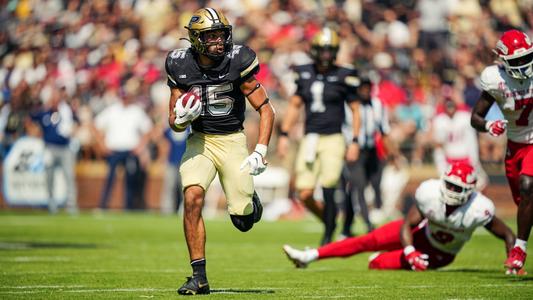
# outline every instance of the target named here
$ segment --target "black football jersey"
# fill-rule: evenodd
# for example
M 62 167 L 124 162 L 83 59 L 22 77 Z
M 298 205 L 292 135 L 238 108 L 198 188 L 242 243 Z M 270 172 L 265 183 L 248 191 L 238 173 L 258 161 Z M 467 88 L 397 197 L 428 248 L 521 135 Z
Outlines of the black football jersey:
M 301 97 L 305 105 L 305 133 L 333 134 L 341 132 L 341 127 L 344 121 L 345 117 L 344 103 L 357 100 L 357 88 L 359 84 L 359 78 L 356 70 L 337 66 L 330 69 L 326 74 L 319 74 L 313 64 L 292 67 L 295 72 L 297 90 L 295 94 Z
M 170 88 L 178 88 L 185 91 L 195 91 L 202 97 L 202 114 L 191 123 L 194 131 L 210 134 L 224 134 L 242 131 L 246 105 L 245 95 L 240 91 L 240 85 L 246 80 L 257 73 L 259 69 L 259 63 L 255 52 L 247 46 L 234 45 L 232 49 L 222 60 L 219 64 L 210 68 L 202 68 L 197 62 L 195 55 L 190 48 L 177 49 L 170 52 L 167 56 L 165 66 L 168 77 L 167 83 Z

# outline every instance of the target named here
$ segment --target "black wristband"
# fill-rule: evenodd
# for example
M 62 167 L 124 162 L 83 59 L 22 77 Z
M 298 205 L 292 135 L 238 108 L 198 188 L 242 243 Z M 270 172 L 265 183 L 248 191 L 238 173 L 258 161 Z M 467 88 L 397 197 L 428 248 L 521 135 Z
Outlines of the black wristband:
M 352 139 L 352 143 L 358 144 L 358 137 L 353 137 Z
M 281 130 L 280 129 L 279 134 L 281 136 L 283 136 L 287 137 L 288 136 L 288 132 Z

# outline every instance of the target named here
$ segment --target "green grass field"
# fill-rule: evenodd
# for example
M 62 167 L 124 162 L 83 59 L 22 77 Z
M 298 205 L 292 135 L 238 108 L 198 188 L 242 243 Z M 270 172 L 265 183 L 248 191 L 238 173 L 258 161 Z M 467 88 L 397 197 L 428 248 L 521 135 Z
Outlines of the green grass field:
M 503 244 L 484 230 L 478 231 L 453 264 L 441 270 L 418 273 L 406 271 L 367 271 L 367 253 L 347 259 L 334 259 L 317 262 L 304 270 L 296 270 L 282 252 L 281 247 L 285 242 L 297 247 L 315 246 L 320 237 L 321 226 L 311 219 L 305 221 L 261 222 L 249 233 L 239 233 L 227 218 L 207 222 L 207 265 L 212 294 L 201 298 L 226 299 L 416 299 L 533 299 L 533 275 L 517 277 L 504 276 L 502 265 L 505 257 Z M 176 288 L 180 286 L 190 271 L 180 218 L 141 213 L 137 214 L 108 213 L 104 214 L 85 214 L 75 217 L 64 215 L 50 216 L 44 213 L 28 212 L 20 213 L 0 212 L 0 299 L 112 299 L 177 298 Z M 530 257 L 528 272 L 533 274 L 533 263 Z

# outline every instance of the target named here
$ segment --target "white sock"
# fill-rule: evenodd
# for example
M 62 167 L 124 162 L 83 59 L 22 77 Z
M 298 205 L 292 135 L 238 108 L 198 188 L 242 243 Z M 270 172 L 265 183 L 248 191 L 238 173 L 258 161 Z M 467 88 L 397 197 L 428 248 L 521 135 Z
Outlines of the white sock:
M 310 249 L 305 251 L 305 261 L 307 262 L 311 262 L 317 260 L 319 255 L 317 249 Z
M 522 240 L 517 238 L 515 242 L 515 247 L 520 247 L 525 253 L 526 251 L 527 245 L 527 241 Z

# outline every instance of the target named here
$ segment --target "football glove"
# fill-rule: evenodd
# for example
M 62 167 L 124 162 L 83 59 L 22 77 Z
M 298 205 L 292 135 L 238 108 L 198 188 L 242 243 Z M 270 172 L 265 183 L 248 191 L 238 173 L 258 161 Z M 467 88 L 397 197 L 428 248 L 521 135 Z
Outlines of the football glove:
M 407 261 L 410 265 L 412 270 L 415 271 L 423 271 L 427 269 L 429 263 L 428 260 L 429 256 L 418 251 L 412 246 L 406 246 L 404 249 L 404 254 Z
M 260 174 L 265 171 L 266 167 L 267 167 L 267 163 L 264 158 L 266 155 L 267 147 L 266 145 L 258 144 L 255 149 L 241 164 L 240 169 L 242 171 L 249 165 L 249 174 L 254 176 Z
M 174 112 L 176 116 L 174 123 L 177 126 L 190 122 L 196 119 L 200 115 L 202 110 L 202 106 L 201 101 L 194 101 L 190 98 L 187 102 L 185 106 L 183 106 L 183 98 L 189 95 L 186 93 L 182 94 L 176 102 L 174 109 Z
M 501 135 L 506 131 L 506 127 L 508 122 L 507 120 L 496 120 L 494 121 L 487 121 L 485 127 L 486 129 L 491 135 L 496 137 Z

